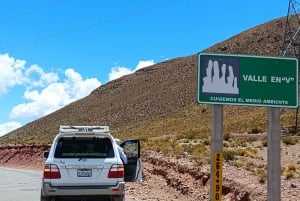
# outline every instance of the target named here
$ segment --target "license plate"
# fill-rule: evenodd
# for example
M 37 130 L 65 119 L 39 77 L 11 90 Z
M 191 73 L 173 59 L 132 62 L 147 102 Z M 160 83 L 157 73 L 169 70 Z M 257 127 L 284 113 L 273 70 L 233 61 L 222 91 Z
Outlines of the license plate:
M 77 176 L 80 177 L 91 177 L 92 175 L 92 170 L 90 169 L 78 169 L 77 172 Z

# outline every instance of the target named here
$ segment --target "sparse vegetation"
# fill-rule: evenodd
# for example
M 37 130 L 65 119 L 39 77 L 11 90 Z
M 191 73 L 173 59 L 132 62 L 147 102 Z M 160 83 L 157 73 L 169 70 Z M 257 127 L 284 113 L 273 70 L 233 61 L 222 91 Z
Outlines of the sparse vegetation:
M 208 148 L 206 146 L 202 145 L 199 144 L 194 147 L 194 149 L 191 154 L 191 158 L 196 165 L 200 165 L 209 163 L 209 161 L 210 161 Z
M 232 149 L 224 149 L 223 154 L 224 161 L 228 161 L 226 162 L 234 160 L 237 154 L 236 151 L 235 151 Z
M 247 164 L 249 164 L 247 160 L 243 158 L 241 158 L 239 159 L 234 161 L 233 165 L 234 163 L 234 167 L 235 166 L 239 168 L 243 168 L 247 166 L 249 165 Z
M 294 173 L 296 172 L 289 170 L 288 170 L 284 172 L 285 179 L 288 179 L 286 180 L 294 178 Z
M 252 148 L 246 147 L 248 148 L 242 149 L 238 149 L 238 154 L 241 156 L 253 158 L 257 158 L 257 150 Z
M 295 166 L 297 165 L 291 164 L 288 165 L 288 170 L 292 171 L 296 171 L 297 167 Z
M 211 144 L 211 140 L 210 137 L 205 138 L 207 139 L 203 139 L 203 144 L 206 145 L 210 145 Z
M 184 134 L 183 133 L 184 138 L 189 139 L 196 139 L 197 137 L 198 132 L 194 131 L 189 131 L 188 133 Z
M 255 176 L 256 174 L 258 177 L 258 181 L 261 183 L 265 183 L 265 182 L 267 178 L 267 173 L 266 169 L 262 168 L 257 168 L 255 172 Z
M 262 142 L 262 146 L 265 147 L 267 147 L 267 140 L 263 140 Z
M 255 134 L 262 133 L 263 131 L 263 129 L 259 127 L 255 127 L 251 129 L 250 133 Z
M 224 133 L 223 139 L 224 141 L 228 141 L 228 142 L 232 140 L 233 138 L 231 134 L 229 133 Z
M 282 142 L 287 145 L 294 145 L 298 143 L 298 139 L 295 138 L 291 136 L 287 136 L 282 138 Z
M 300 175 L 299 171 L 296 170 L 300 169 L 300 166 L 293 164 L 288 164 L 286 168 L 285 169 L 284 167 L 282 172 L 285 178 L 286 179 L 299 178 L 300 176 Z

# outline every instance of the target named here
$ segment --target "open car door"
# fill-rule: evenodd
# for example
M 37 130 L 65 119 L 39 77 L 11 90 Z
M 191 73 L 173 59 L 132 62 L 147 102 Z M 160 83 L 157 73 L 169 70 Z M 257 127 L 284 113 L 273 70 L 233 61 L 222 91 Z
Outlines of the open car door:
M 142 164 L 140 152 L 140 141 L 138 140 L 127 140 L 120 144 L 120 145 L 123 149 L 127 157 L 128 164 L 124 164 L 125 177 L 124 175 L 124 178 L 125 182 L 142 182 Z

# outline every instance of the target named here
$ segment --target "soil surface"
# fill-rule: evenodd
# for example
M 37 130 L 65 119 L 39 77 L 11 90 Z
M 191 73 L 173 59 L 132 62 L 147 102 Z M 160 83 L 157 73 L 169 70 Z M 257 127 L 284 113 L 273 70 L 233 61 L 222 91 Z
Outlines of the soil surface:
M 210 175 L 210 165 L 205 165 L 196 167 L 188 158 L 175 159 L 170 157 L 167 157 L 160 153 L 150 151 L 143 154 L 143 182 L 138 184 L 128 183 L 126 189 L 128 197 L 137 201 L 143 200 L 148 201 L 171 201 L 175 200 L 196 201 L 205 201 L 209 200 L 210 183 L 209 179 Z M 223 169 L 223 200 L 228 201 L 263 201 L 267 200 L 267 184 L 258 182 L 258 177 L 251 172 L 242 168 L 238 168 L 227 162 L 224 162 Z M 38 170 L 42 171 L 44 160 L 42 156 L 43 151 L 48 150 L 50 146 L 14 146 L 12 147 L 0 147 L 0 166 L 9 167 Z M 296 178 L 287 180 L 282 175 L 281 186 L 281 196 L 283 201 L 300 200 L 300 189 L 299 168 L 294 174 Z M 300 164 L 300 143 L 290 146 L 282 145 L 282 166 L 284 167 L 290 164 Z M 262 163 L 266 164 L 267 148 L 264 147 L 258 151 L 259 157 L 256 159 L 251 159 L 251 162 L 259 164 Z

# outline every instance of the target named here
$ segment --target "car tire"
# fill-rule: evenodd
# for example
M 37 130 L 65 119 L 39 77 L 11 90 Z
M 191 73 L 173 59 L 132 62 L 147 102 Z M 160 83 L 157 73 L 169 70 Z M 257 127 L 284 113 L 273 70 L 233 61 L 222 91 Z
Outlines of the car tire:
M 40 200 L 41 201 L 52 201 L 52 199 L 50 198 L 41 197 Z
M 41 193 L 40 200 L 41 201 L 55 201 L 55 198 L 47 197 L 42 196 L 42 195 Z
M 125 201 L 125 194 L 123 195 L 116 195 L 111 197 L 111 201 Z

